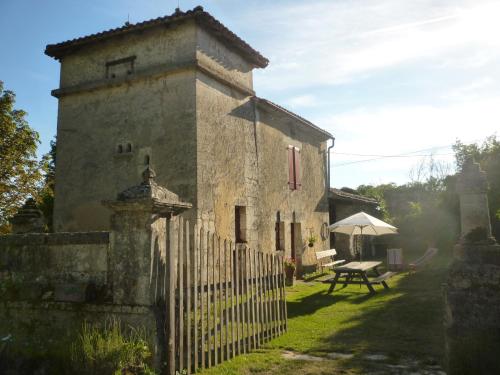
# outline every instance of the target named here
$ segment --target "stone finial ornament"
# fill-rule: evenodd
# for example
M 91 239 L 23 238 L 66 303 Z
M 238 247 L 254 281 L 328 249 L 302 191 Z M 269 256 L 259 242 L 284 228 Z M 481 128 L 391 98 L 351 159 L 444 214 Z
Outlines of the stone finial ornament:
M 10 221 L 12 225 L 12 229 L 13 233 L 19 234 L 26 233 L 41 233 L 45 232 L 45 220 L 42 211 L 37 208 L 35 202 L 33 198 L 29 198 L 16 214 Z
M 468 157 L 465 161 L 463 165 L 461 173 L 458 175 L 457 184 L 457 191 L 459 194 L 478 193 L 487 193 L 488 189 L 488 185 L 486 173 L 481 170 L 479 163 L 475 162 L 472 157 Z
M 177 214 L 193 206 L 189 203 L 181 201 L 178 195 L 172 192 L 166 188 L 157 184 L 155 180 L 156 172 L 149 166 L 142 172 L 142 177 L 143 181 L 138 185 L 126 189 L 118 194 L 116 201 L 106 201 L 102 203 L 108 206 L 117 209 L 151 209 L 153 212 L 161 214 Z

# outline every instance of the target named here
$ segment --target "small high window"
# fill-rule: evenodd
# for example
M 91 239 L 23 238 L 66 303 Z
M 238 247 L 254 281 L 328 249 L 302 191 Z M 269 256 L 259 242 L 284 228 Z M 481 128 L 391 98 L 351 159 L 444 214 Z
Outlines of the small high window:
M 112 79 L 129 75 L 133 74 L 135 67 L 135 62 L 136 56 L 130 56 L 124 58 L 106 62 L 106 78 L 110 78 Z
M 301 180 L 300 157 L 300 148 L 292 146 L 288 146 L 288 160 L 289 176 L 288 185 L 291 190 L 301 190 Z
M 124 144 L 118 144 L 116 150 L 118 154 L 131 154 L 132 152 L 132 145 L 131 143 L 128 143 Z
M 145 155 L 144 162 L 145 165 L 149 165 L 150 163 L 150 157 L 149 155 Z

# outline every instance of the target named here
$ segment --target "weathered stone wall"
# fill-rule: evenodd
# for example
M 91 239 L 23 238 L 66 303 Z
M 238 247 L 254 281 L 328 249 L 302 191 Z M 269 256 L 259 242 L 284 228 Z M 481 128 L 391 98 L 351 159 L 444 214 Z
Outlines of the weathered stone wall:
M 68 89 L 75 84 L 100 79 L 100 86 L 93 88 L 83 87 L 80 91 L 61 95 L 59 101 L 58 126 L 58 161 L 56 169 L 56 187 L 54 217 L 54 231 L 74 231 L 109 230 L 110 211 L 101 205 L 102 200 L 113 199 L 118 192 L 138 182 L 148 160 L 158 173 L 158 182 L 178 194 L 184 199 L 195 203 L 196 196 L 195 76 L 194 69 L 169 71 L 166 67 L 154 73 L 147 70 L 160 63 L 179 63 L 188 57 L 193 60 L 195 56 L 195 24 L 186 24 L 181 27 L 138 35 L 130 35 L 117 42 L 108 42 L 76 52 L 62 60 L 61 90 Z M 110 78 L 105 78 L 106 61 L 125 57 L 132 54 L 136 56 L 134 72 L 127 81 L 117 84 Z M 129 143 L 132 151 L 126 151 Z
M 246 206 L 246 213 L 247 241 L 248 245 L 255 248 L 258 244 L 255 229 L 256 208 L 254 198 L 258 194 L 255 190 L 256 170 L 254 144 L 249 144 L 249 140 L 253 139 L 253 116 L 251 103 L 247 97 L 210 78 L 200 72 L 197 76 L 197 114 L 198 204 L 200 219 L 211 230 L 216 230 L 224 238 L 234 238 L 235 232 L 235 206 Z
M 449 374 L 495 374 L 500 372 L 500 358 L 497 353 L 500 343 L 500 245 L 474 245 L 458 244 L 455 249 L 455 260 L 451 266 L 444 290 L 445 304 L 446 308 L 444 321 L 446 333 L 446 349 Z
M 306 263 L 315 264 L 314 251 L 328 247 L 326 239 L 320 236 L 322 226 L 328 222 L 326 191 L 326 137 L 289 115 L 275 111 L 264 111 L 253 99 L 252 64 L 194 23 L 187 23 L 178 27 L 124 36 L 117 41 L 98 43 L 74 52 L 62 59 L 61 86 L 56 93 L 59 98 L 58 137 L 58 160 L 56 174 L 56 196 L 54 214 L 54 227 L 56 231 L 110 230 L 110 211 L 101 205 L 101 201 L 113 199 L 118 192 L 135 183 L 148 161 L 158 174 L 158 182 L 193 204 L 193 209 L 183 214 L 186 218 L 203 224 L 209 230 L 217 230 L 223 238 L 235 238 L 235 206 L 245 206 L 246 243 L 253 248 L 275 251 L 275 215 L 280 212 L 286 228 L 285 240 L 287 255 L 291 254 L 290 222 L 300 223 L 300 229 L 296 236 L 296 254 Z M 295 145 L 301 149 L 302 190 L 293 191 L 288 188 L 287 145 Z M 132 73 L 113 70 L 126 76 L 109 77 L 107 63 L 134 56 Z M 313 248 L 305 248 L 304 242 L 311 229 L 319 240 Z
M 253 66 L 241 56 L 228 48 L 228 47 L 203 29 L 198 27 L 197 30 L 197 43 L 196 58 L 201 64 L 214 72 L 219 76 L 231 82 L 251 90 L 253 89 L 253 79 L 252 72 Z
M 0 306 L 0 337 L 7 338 L 3 342 L 2 362 L 0 362 L 0 373 L 7 375 L 56 374 L 58 363 L 63 363 L 67 369 L 71 348 L 80 334 L 84 322 L 95 324 L 102 327 L 112 319 L 118 319 L 124 328 L 129 327 L 134 327 L 143 331 L 153 356 L 153 362 L 156 368 L 160 368 L 162 355 L 161 330 L 157 330 L 158 314 L 154 307 L 99 304 L 79 304 L 64 302 L 30 301 L 4 301 Z
M 311 265 L 316 263 L 314 252 L 328 248 L 328 237 L 321 237 L 323 223 L 328 223 L 328 209 L 326 179 L 326 140 L 324 135 L 320 134 L 298 121 L 277 111 L 266 110 L 259 106 L 258 110 L 259 120 L 257 126 L 256 137 L 259 174 L 259 209 L 260 213 L 259 242 L 263 249 L 275 250 L 275 224 L 278 210 L 280 214 L 281 220 L 285 222 L 285 256 L 291 256 L 291 222 L 300 223 L 301 233 L 296 236 L 296 255 L 303 265 Z M 302 186 L 300 190 L 290 190 L 288 183 L 288 153 L 287 149 L 289 145 L 299 147 L 301 156 L 301 178 Z M 311 229 L 318 240 L 312 248 L 306 246 L 305 242 Z
M 0 280 L 5 287 L 3 299 L 28 300 L 58 300 L 85 298 L 86 287 L 91 285 L 92 290 L 87 290 L 87 293 L 97 293 L 99 289 L 109 284 L 108 261 L 110 252 L 109 233 L 105 232 L 88 233 L 29 234 L 0 236 Z M 95 295 L 88 298 L 98 298 Z
M 491 235 L 487 194 L 488 187 L 486 174 L 473 159 L 467 159 L 457 177 L 457 191 L 460 197 L 461 232 L 462 237 L 454 250 L 454 261 L 450 268 L 446 284 L 443 286 L 445 303 L 444 327 L 446 334 L 446 356 L 449 374 L 500 374 L 500 358 L 498 351 L 500 344 L 500 247 Z
M 104 40 L 99 43 L 90 44 L 64 57 L 61 63 L 60 89 L 64 89 L 107 79 L 106 74 L 106 63 L 129 57 L 135 55 L 134 66 L 134 74 L 157 67 L 172 67 L 177 66 L 181 63 L 191 61 L 195 58 L 196 28 L 194 21 L 191 21 L 167 28 L 157 28 L 137 33 L 132 33 L 116 38 Z

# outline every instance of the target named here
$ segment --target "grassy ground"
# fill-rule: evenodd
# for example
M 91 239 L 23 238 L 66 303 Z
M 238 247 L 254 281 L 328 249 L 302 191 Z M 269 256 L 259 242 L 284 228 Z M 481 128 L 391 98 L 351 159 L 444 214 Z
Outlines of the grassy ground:
M 441 255 L 426 269 L 412 275 L 402 273 L 390 279 L 388 283 L 391 289 L 386 291 L 376 286 L 377 294 L 369 297 L 367 287 L 354 285 L 338 289 L 331 295 L 327 294 L 328 285 L 313 281 L 299 283 L 295 286 L 287 289 L 288 323 L 288 332 L 270 342 L 256 352 L 238 357 L 214 368 L 203 371 L 202 375 L 217 374 L 357 374 L 376 373 L 405 373 L 400 369 L 415 370 L 428 366 L 438 368 L 442 361 L 444 348 L 442 322 L 443 315 L 441 285 L 446 275 L 447 257 Z M 285 350 L 325 358 L 321 361 L 295 360 L 285 359 L 282 354 Z M 348 359 L 328 359 L 328 353 L 347 353 L 355 355 Z M 388 356 L 380 362 L 364 358 L 371 354 L 383 354 Z

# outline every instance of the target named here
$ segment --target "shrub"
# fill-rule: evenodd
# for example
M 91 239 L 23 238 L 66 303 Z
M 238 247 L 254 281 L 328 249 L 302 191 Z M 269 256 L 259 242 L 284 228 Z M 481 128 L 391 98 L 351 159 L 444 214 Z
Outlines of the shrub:
M 83 324 L 82 331 L 77 340 L 71 347 L 71 360 L 75 373 L 86 374 L 112 375 L 131 374 L 152 375 L 156 373 L 150 368 L 151 353 L 146 340 L 145 331 L 136 329 L 129 327 L 125 335 L 120 321 L 116 319 L 107 320 L 103 328 L 86 322 Z
M 488 240 L 487 232 L 486 228 L 482 227 L 476 227 L 467 233 L 465 236 L 466 243 L 479 243 L 484 242 Z

